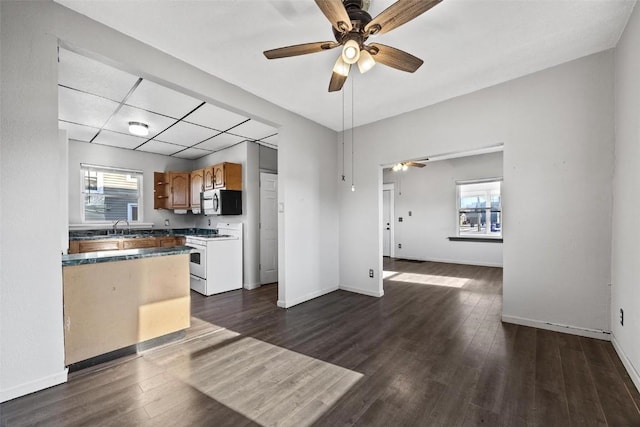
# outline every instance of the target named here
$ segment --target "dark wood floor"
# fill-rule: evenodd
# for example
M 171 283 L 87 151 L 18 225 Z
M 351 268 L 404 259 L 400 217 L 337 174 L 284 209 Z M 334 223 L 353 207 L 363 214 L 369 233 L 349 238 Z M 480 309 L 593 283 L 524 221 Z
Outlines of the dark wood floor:
M 206 425 L 277 425 L 476 426 L 640 426 L 640 397 L 609 342 L 500 323 L 502 269 L 434 263 L 385 260 L 385 296 L 377 299 L 340 290 L 284 311 L 276 307 L 277 288 L 274 284 L 251 291 L 236 291 L 206 298 L 192 292 L 192 315 L 198 319 L 184 341 L 70 375 L 70 382 L 0 405 L 2 425 L 119 425 L 189 426 Z M 292 390 L 285 399 L 275 395 L 288 387 Z M 271 398 L 255 396 L 261 387 Z M 265 409 L 252 412 L 252 405 Z M 240 377 L 249 384 L 237 384 Z

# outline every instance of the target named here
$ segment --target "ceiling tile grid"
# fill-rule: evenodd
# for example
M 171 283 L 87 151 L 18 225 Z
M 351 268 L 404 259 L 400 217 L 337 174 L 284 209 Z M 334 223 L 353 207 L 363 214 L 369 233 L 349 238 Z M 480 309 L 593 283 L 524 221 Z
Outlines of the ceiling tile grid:
M 218 151 L 222 149 L 236 144 L 246 140 L 244 137 L 230 134 L 228 133 L 221 133 L 199 144 L 194 148 L 205 149 L 214 151 Z
M 206 103 L 200 108 L 189 115 L 185 120 L 190 123 L 196 124 L 218 130 L 222 132 L 238 125 L 243 122 L 249 119 L 243 116 Z
M 59 56 L 59 127 L 67 130 L 69 138 L 80 141 L 188 159 L 195 159 L 246 140 L 257 140 L 276 133 L 275 129 L 244 116 L 207 103 L 187 95 L 119 70 L 94 60 L 61 48 Z M 149 135 L 144 138 L 129 133 L 128 125 L 131 120 L 148 124 Z M 222 132 L 229 129 L 235 129 L 234 134 Z
M 134 149 L 144 144 L 147 139 L 131 135 L 114 132 L 106 130 L 103 130 L 95 137 L 92 143 L 111 146 L 121 148 Z

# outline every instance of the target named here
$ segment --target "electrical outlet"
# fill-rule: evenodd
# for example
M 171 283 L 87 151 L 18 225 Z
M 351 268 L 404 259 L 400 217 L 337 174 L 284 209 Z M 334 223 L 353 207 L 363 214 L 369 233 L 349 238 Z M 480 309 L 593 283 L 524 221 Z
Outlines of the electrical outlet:
M 170 221 L 169 219 L 165 219 L 164 221 L 164 225 L 168 227 L 169 225 L 170 227 Z
M 400 242 L 398 245 L 399 250 L 400 249 L 402 248 L 402 244 Z
M 374 271 L 373 269 L 369 269 L 369 277 L 372 278 L 374 277 Z
M 211 219 L 208 219 L 208 226 L 211 226 Z
M 624 325 L 624 311 L 621 307 L 620 309 L 620 323 L 623 327 Z

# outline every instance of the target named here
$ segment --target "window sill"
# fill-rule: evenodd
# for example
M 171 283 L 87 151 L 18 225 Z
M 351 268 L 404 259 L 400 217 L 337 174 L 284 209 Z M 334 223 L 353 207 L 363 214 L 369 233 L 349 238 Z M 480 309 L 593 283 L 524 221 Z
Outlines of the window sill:
M 503 243 L 503 239 L 502 237 L 498 238 L 494 237 L 448 237 L 449 241 L 453 241 L 474 242 Z

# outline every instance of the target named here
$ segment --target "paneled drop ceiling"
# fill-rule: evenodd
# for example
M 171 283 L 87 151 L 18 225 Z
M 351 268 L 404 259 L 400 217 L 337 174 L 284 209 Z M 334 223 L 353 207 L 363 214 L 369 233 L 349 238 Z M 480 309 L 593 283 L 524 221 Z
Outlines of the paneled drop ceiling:
M 223 109 L 211 104 L 114 68 L 97 61 L 61 48 L 59 56 L 59 127 L 67 130 L 69 138 L 84 142 L 189 159 L 196 159 L 247 140 L 275 148 L 277 144 L 277 129 L 255 120 Z M 127 124 L 131 121 L 142 122 L 148 125 L 150 134 L 146 137 L 139 137 L 129 133 Z

